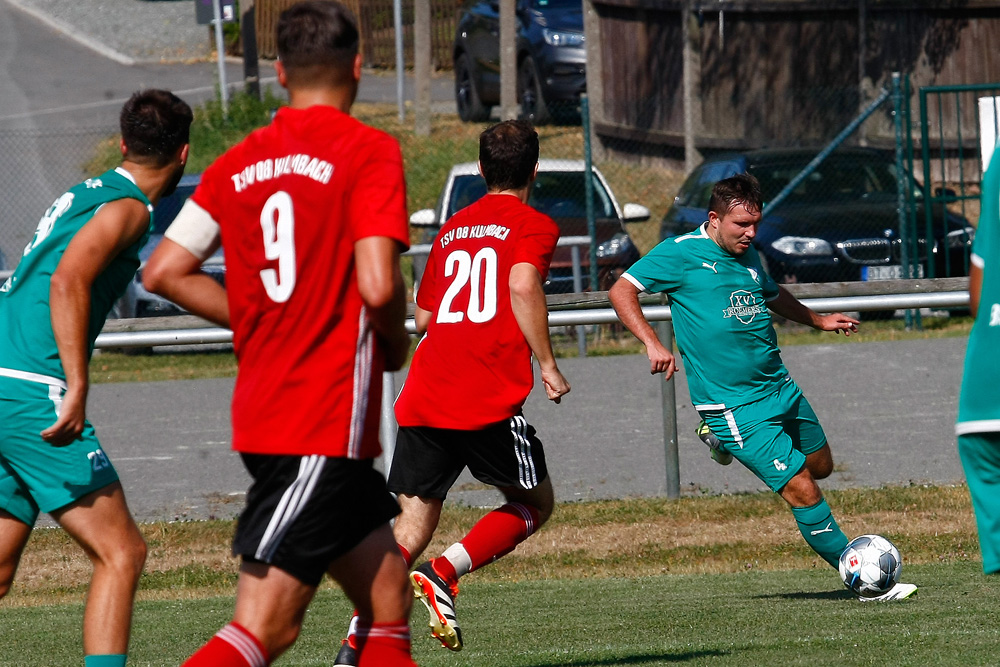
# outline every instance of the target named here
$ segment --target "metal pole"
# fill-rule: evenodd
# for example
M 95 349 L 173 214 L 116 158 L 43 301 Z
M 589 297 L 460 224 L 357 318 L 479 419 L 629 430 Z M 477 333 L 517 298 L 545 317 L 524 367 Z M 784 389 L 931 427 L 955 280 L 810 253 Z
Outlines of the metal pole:
M 679 461 L 675 384 L 674 377 L 661 383 L 663 434 L 665 452 L 666 494 L 669 499 L 676 499 L 680 497 Z M 673 329 L 671 321 L 663 320 L 657 324 L 658 335 L 661 342 L 668 350 L 673 350 Z
M 393 6 L 395 38 L 397 99 L 398 109 L 398 119 L 401 124 L 405 121 L 405 94 L 404 90 L 405 74 L 404 42 L 403 37 L 402 6 L 402 0 L 394 0 Z
M 901 261 L 906 278 L 914 278 L 910 261 L 909 234 L 906 211 L 906 195 L 907 179 L 904 171 L 902 133 L 902 101 L 901 76 L 899 72 L 893 72 L 891 76 L 891 89 L 893 104 L 893 115 L 895 134 L 895 158 L 897 189 L 897 217 L 900 234 Z M 913 324 L 911 310 L 906 310 L 905 315 L 905 328 L 910 329 Z
M 500 0 L 498 5 L 499 13 L 500 96 L 501 120 L 509 120 L 517 118 L 519 114 L 517 87 L 518 87 L 517 42 L 517 0 Z
M 246 93 L 259 101 L 261 97 L 260 87 L 259 64 L 256 33 L 254 0 L 244 0 L 239 5 L 241 13 L 240 25 L 243 51 L 244 71 L 244 89 Z
M 397 430 L 397 424 L 395 420 L 394 413 L 395 390 L 393 373 L 384 371 L 381 410 L 380 436 L 383 453 L 383 471 L 387 478 L 393 456 Z
M 580 252 L 579 245 L 573 245 L 571 249 L 572 267 L 573 287 L 575 293 L 580 293 L 583 291 L 582 286 L 582 273 Z M 587 356 L 586 337 L 586 329 L 584 325 L 580 324 L 576 326 L 578 342 L 578 356 L 583 357 Z
M 228 94 L 225 67 L 225 56 L 222 25 L 221 4 L 221 0 L 213 0 L 213 19 L 218 62 L 221 103 L 224 118 L 228 116 Z
M 414 52 L 415 116 L 414 133 L 419 136 L 429 136 L 431 132 L 431 7 L 430 0 L 414 0 Z
M 585 165 L 584 174 L 584 188 L 587 228 L 591 241 L 589 249 L 589 279 L 591 291 L 597 291 L 601 288 L 598 283 L 598 273 L 596 227 L 593 197 L 593 176 L 590 123 L 589 99 L 584 93 L 581 97 L 581 117 L 584 140 L 584 159 Z

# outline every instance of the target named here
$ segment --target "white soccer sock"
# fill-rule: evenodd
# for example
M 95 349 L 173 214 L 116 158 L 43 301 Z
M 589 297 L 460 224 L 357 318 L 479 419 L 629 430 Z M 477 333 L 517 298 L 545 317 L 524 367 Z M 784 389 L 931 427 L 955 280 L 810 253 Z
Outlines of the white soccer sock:
M 455 570 L 457 578 L 468 573 L 472 567 L 472 560 L 465 548 L 460 542 L 453 544 L 443 552 L 442 557 L 448 560 Z

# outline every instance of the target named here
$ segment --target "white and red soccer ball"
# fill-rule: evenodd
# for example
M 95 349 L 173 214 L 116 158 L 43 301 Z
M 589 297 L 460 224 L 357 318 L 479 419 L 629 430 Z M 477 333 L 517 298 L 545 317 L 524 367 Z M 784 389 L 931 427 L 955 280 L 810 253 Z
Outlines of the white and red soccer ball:
M 850 541 L 839 560 L 839 570 L 844 584 L 853 592 L 862 597 L 876 597 L 892 589 L 899 580 L 903 561 L 898 550 L 888 539 L 878 535 L 862 535 Z

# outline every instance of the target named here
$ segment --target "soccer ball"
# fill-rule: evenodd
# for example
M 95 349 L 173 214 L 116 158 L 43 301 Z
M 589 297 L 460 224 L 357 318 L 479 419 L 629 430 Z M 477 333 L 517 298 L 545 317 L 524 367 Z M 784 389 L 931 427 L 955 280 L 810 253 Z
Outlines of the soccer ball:
M 845 586 L 860 597 L 876 597 L 892 589 L 898 581 L 901 573 L 902 561 L 898 549 L 887 539 L 878 535 L 862 535 L 850 541 L 839 558 L 839 570 Z

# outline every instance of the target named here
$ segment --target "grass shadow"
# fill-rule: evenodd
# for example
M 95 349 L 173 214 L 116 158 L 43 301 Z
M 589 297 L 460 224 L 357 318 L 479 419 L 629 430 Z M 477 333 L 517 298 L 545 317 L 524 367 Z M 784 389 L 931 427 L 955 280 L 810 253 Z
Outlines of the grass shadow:
M 812 592 L 800 591 L 802 592 L 786 593 L 763 594 L 753 596 L 753 599 L 759 599 L 763 600 L 770 599 L 801 600 L 835 600 L 850 599 L 855 597 L 848 589 L 839 590 Z
M 560 661 L 535 663 L 530 667 L 595 667 L 605 665 L 656 665 L 671 663 L 687 662 L 696 659 L 710 657 L 721 657 L 730 655 L 731 651 L 711 650 L 693 651 L 679 653 L 647 653 L 628 656 L 596 660 L 580 660 L 569 662 Z

